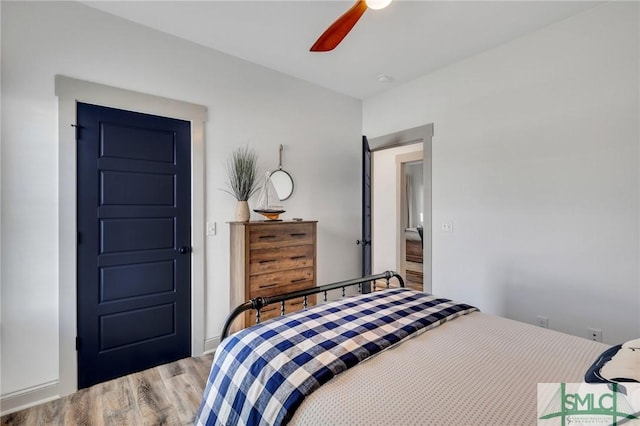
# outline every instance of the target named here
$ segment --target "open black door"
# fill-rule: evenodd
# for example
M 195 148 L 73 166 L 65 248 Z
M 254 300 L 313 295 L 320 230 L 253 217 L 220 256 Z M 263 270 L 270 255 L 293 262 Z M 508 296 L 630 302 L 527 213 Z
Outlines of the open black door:
M 372 258 L 371 231 L 372 227 L 371 204 L 371 195 L 372 191 L 371 184 L 372 159 L 367 137 L 363 135 L 362 142 L 362 239 L 357 241 L 357 244 L 361 245 L 362 249 L 362 276 L 372 275 Z M 363 288 L 363 292 L 368 292 L 368 288 Z

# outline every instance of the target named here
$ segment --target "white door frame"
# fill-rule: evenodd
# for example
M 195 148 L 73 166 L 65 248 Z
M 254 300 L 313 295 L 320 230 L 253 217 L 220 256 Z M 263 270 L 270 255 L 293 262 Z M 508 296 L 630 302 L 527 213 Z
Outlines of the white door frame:
M 191 355 L 196 356 L 203 354 L 205 339 L 204 307 L 205 294 L 204 195 L 204 124 L 207 119 L 207 108 L 203 106 L 84 81 L 57 75 L 55 81 L 55 93 L 58 97 L 59 141 L 59 272 L 59 382 L 56 387 L 58 397 L 77 391 L 77 353 L 75 349 L 75 339 L 77 331 L 76 288 L 77 281 L 76 270 L 77 260 L 76 233 L 77 228 L 76 205 L 76 147 L 75 128 L 71 126 L 76 124 L 76 103 L 80 102 L 184 120 L 191 122 L 191 237 L 192 244 L 191 274 Z

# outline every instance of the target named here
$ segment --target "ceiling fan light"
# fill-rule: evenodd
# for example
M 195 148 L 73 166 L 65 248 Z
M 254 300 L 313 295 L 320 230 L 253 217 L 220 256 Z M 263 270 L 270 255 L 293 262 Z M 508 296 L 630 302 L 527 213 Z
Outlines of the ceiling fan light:
M 368 8 L 373 9 L 382 9 L 386 7 L 390 4 L 392 0 L 365 0 L 366 3 Z

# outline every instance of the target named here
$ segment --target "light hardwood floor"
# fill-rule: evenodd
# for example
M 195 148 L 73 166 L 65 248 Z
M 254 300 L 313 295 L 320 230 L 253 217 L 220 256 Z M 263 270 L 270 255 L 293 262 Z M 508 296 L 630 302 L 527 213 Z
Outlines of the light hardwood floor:
M 99 384 L 53 401 L 1 417 L 0 425 L 87 425 L 95 426 L 126 425 L 192 425 L 198 409 L 214 354 L 209 354 L 194 358 L 188 358 Z

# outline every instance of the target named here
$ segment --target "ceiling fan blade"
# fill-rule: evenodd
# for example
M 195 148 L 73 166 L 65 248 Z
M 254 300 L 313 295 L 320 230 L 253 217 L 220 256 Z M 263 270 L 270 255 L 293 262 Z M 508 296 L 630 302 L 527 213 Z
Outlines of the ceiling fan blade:
M 367 6 L 365 0 L 358 0 L 354 6 L 353 6 L 335 21 L 331 25 L 318 39 L 311 48 L 310 51 L 315 52 L 323 52 L 333 50 L 346 36 L 354 26 L 367 9 Z

